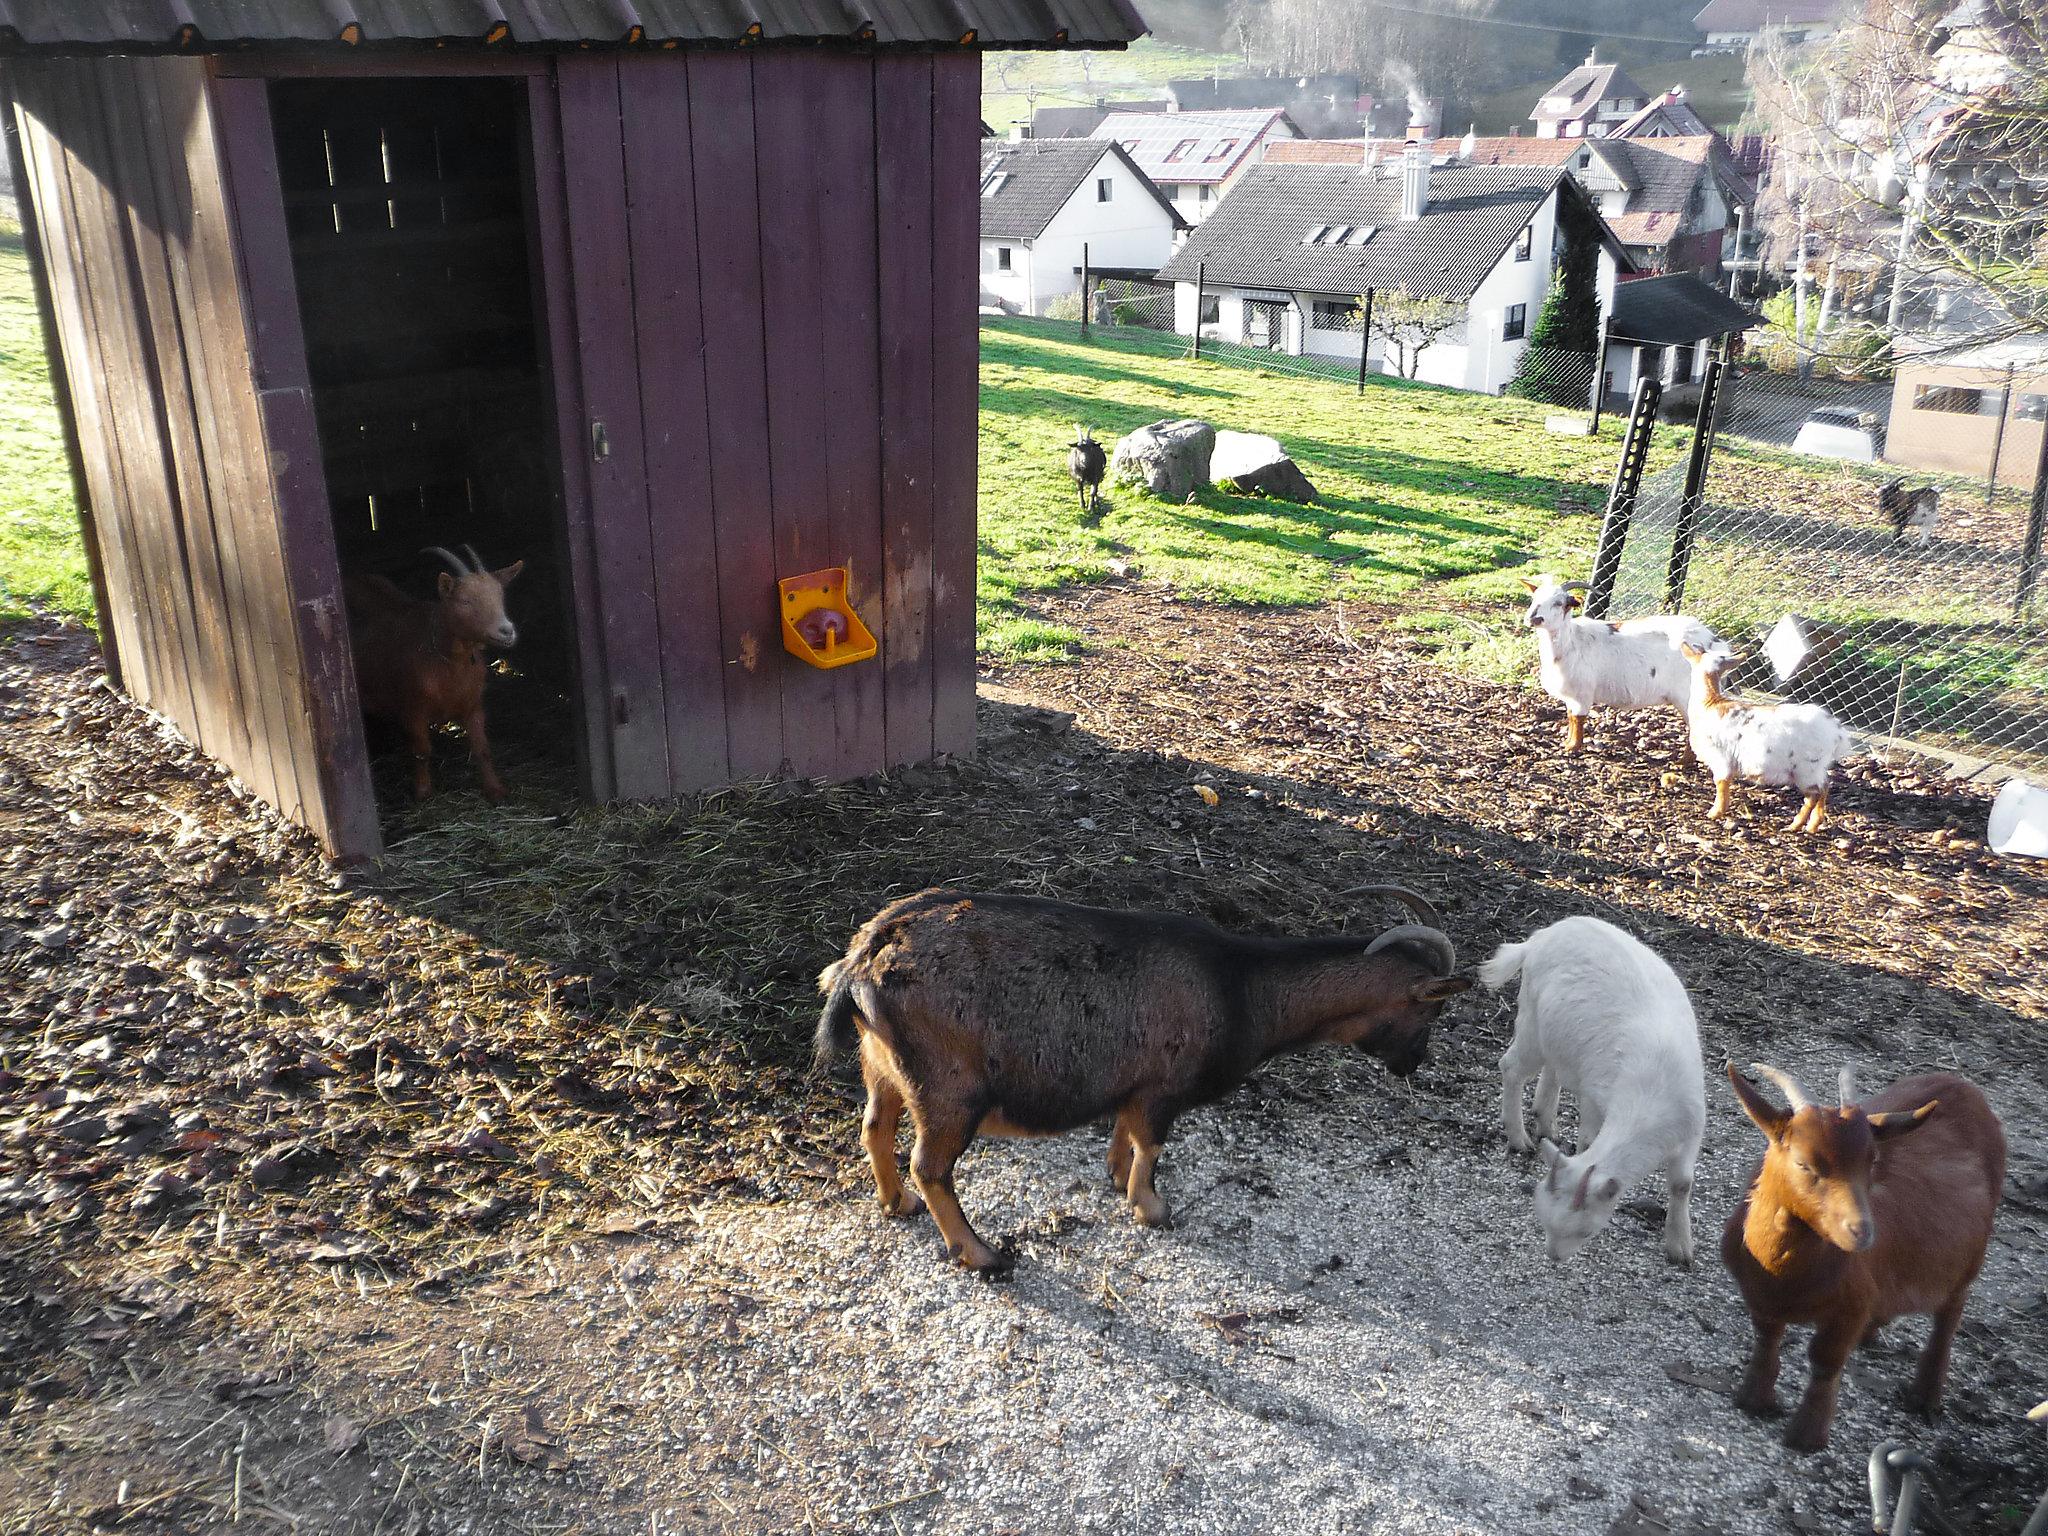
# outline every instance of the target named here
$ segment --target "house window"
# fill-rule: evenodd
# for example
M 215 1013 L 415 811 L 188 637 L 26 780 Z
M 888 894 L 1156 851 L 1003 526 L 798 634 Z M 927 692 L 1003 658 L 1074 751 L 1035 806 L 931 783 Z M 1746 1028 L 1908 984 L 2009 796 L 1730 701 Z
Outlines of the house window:
M 1096 183 L 1097 199 L 1098 203 L 1108 203 L 1112 201 L 1113 193 L 1113 178 L 1098 178 Z
M 2035 422 L 2048 421 L 2048 394 L 2025 392 L 2018 395 L 2017 408 L 2014 414 L 2014 420 Z
M 1343 302 L 1316 300 L 1312 306 L 1312 324 L 1315 329 L 1333 331 L 1348 331 L 1354 329 L 1360 316 L 1360 308 L 1356 302 Z
M 1915 388 L 1912 407 L 1917 410 L 1972 415 L 1996 415 L 1998 410 L 1997 392 L 1967 387 L 1939 385 L 1920 385 Z
M 1526 334 L 1527 308 L 1526 303 L 1508 306 L 1503 328 L 1503 340 L 1521 339 Z
M 1514 261 L 1525 262 L 1531 259 L 1533 247 L 1533 224 L 1523 226 L 1516 238 L 1514 249 Z
M 1172 150 L 1165 157 L 1166 162 L 1173 163 L 1183 160 L 1198 142 L 1194 139 L 1185 139 L 1178 142 Z
M 1012 249 L 1008 247 L 997 247 L 997 270 L 1006 271 L 1012 270 Z
M 1200 325 L 1220 325 L 1220 297 L 1212 295 L 1203 298 L 1199 318 Z
M 1235 149 L 1239 141 L 1234 138 L 1222 140 L 1204 156 L 1205 163 L 1221 161 L 1228 158 Z
M 1198 203 L 1205 204 L 1215 201 L 1216 189 L 1212 184 L 1202 184 L 1198 187 L 1197 196 Z

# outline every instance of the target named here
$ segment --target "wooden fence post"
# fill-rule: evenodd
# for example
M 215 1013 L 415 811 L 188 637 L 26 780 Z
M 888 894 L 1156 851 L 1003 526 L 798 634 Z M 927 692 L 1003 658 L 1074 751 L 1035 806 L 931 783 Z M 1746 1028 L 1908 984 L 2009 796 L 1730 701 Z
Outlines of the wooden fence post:
M 1362 397 L 1365 392 L 1368 373 L 1372 314 L 1376 290 L 1368 288 L 1363 296 L 1360 331 L 1361 337 L 1361 353 L 1357 383 L 1358 393 Z
M 1597 548 L 1594 571 L 1586 606 L 1588 617 L 1603 618 L 1611 600 L 1644 469 L 1662 393 L 1662 383 L 1651 375 L 1638 379 L 1630 422 L 1624 437 Z

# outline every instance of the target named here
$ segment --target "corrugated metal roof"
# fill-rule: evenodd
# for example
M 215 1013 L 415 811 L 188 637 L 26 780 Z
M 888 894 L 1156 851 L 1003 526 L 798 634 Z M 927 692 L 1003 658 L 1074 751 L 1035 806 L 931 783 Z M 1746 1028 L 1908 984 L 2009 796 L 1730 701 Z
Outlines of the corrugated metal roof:
M 198 51 L 335 46 L 476 46 L 556 48 L 606 45 L 655 47 L 698 43 L 850 41 L 886 45 L 969 45 L 980 48 L 1122 46 L 1147 30 L 1131 0 L 0 0 L 0 53 Z

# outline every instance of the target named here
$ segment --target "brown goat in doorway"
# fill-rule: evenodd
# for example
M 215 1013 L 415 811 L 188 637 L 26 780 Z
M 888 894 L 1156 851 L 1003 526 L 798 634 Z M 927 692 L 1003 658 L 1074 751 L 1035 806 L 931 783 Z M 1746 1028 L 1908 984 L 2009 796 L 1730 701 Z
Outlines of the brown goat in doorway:
M 505 590 L 523 569 L 523 560 L 494 571 L 485 569 L 473 550 L 464 545 L 469 564 L 440 546 L 427 549 L 453 569 L 439 573 L 435 599 L 415 599 L 383 576 L 349 576 L 344 583 L 357 685 L 363 714 L 390 722 L 403 732 L 412 758 L 414 798 L 423 800 L 431 794 L 431 731 L 440 724 L 459 724 L 466 734 L 484 797 L 496 804 L 507 793 L 493 763 L 486 726 L 483 698 L 488 675 L 485 648 L 511 648 L 518 634 L 505 609 Z
M 1828 1440 L 1841 1376 L 1851 1353 L 1893 1318 L 1927 1312 L 1935 1321 L 1906 1402 L 1929 1418 L 1939 1411 L 1953 1342 L 1970 1286 L 1983 1263 L 2003 1185 L 2006 1150 L 2000 1122 L 1979 1089 L 1959 1075 L 1933 1074 L 1905 1078 L 1858 1103 L 1845 1070 L 1836 1109 L 1812 1105 L 1792 1077 L 1767 1067 L 1751 1068 L 1776 1083 L 1789 1105 L 1781 1110 L 1730 1063 L 1727 1072 L 1743 1109 L 1766 1135 L 1767 1149 L 1749 1191 L 1725 1224 L 1721 1251 L 1751 1313 L 1756 1343 L 1735 1403 L 1748 1414 L 1775 1414 L 1780 1344 L 1789 1325 L 1813 1325 L 1810 1382 L 1784 1438 L 1796 1451 L 1818 1451 Z
M 1425 919 L 1369 937 L 1259 938 L 1229 934 L 1200 919 L 1165 913 L 1099 909 L 1026 896 L 929 890 L 888 905 L 855 935 L 845 955 L 819 977 L 827 997 L 815 1041 L 821 1062 L 858 1044 L 868 1095 L 862 1138 L 885 1212 L 907 1218 L 928 1207 L 952 1256 L 972 1271 L 1001 1271 L 1009 1262 L 972 1231 L 953 1191 L 953 1166 L 977 1134 L 1053 1134 L 1113 1116 L 1108 1172 L 1142 1224 L 1164 1225 L 1169 1214 L 1152 1181 L 1162 1145 L 1179 1113 L 1228 1093 L 1271 1056 L 1323 1042 L 1357 1045 L 1405 1076 L 1424 1060 L 1432 1025 L 1447 1000 L 1472 984 L 1454 975 L 1455 951 L 1428 902 L 1401 887 L 1365 887 L 1397 898 Z M 896 1130 L 907 1108 L 916 1132 L 909 1165 L 917 1196 L 905 1190 L 897 1165 Z

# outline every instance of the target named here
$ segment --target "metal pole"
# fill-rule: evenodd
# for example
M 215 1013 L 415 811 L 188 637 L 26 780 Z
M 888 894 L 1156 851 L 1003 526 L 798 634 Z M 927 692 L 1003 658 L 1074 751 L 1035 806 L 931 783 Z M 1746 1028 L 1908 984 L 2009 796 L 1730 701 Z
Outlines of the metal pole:
M 2015 365 L 2009 364 L 2005 383 L 2002 390 L 1998 419 L 1987 478 L 1986 493 L 1986 509 L 1990 510 L 1995 501 L 1998 474 L 2008 415 L 2012 401 Z
M 1625 433 L 1597 548 L 1594 571 L 1585 609 L 1589 617 L 1603 618 L 1611 600 L 1649 448 L 1663 388 L 1660 380 L 1646 375 L 1637 382 L 1629 426 Z
M 1089 244 L 1084 241 L 1081 271 L 1081 328 L 1083 340 L 1088 339 L 1092 302 L 1092 296 L 1090 290 L 1090 265 Z
M 1702 390 L 1668 567 L 1663 607 L 1675 613 L 1683 602 L 1690 555 L 1703 500 L 1704 484 L 1716 431 L 1720 396 L 1725 377 L 1726 361 L 1718 358 L 1709 363 Z
M 2044 524 L 2048 524 L 2048 421 L 2042 424 L 2041 445 L 2035 468 L 2029 515 L 2021 556 L 2015 611 L 2016 617 L 2024 617 L 2040 574 L 2044 529 Z
M 1360 331 L 1361 337 L 1361 352 L 1357 388 L 1361 398 L 1365 392 L 1369 367 L 1369 357 L 1372 315 L 1375 295 L 1375 291 L 1369 288 L 1363 296 Z
M 1593 377 L 1590 385 L 1591 405 L 1591 432 L 1597 435 L 1601 419 L 1605 390 L 1605 356 L 1608 344 L 1609 314 L 1603 311 L 1599 321 L 1597 345 L 1593 360 Z
M 1198 262 L 1196 311 L 1193 321 L 1193 358 L 1199 361 L 1201 354 L 1201 337 L 1202 317 L 1205 301 L 1205 262 Z

